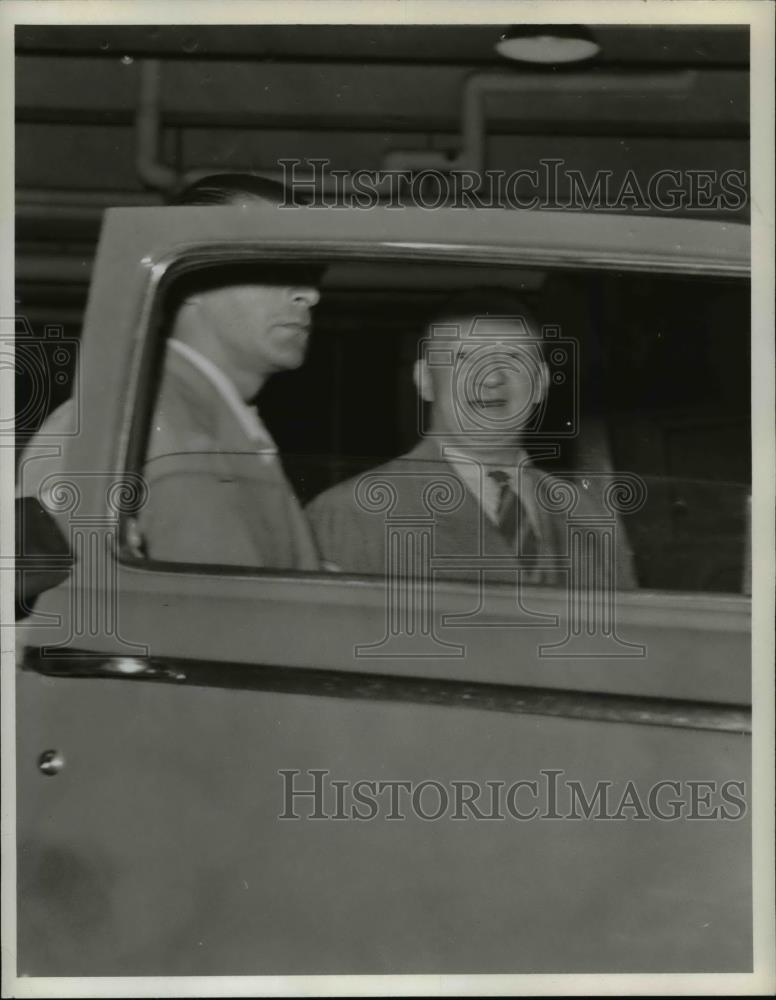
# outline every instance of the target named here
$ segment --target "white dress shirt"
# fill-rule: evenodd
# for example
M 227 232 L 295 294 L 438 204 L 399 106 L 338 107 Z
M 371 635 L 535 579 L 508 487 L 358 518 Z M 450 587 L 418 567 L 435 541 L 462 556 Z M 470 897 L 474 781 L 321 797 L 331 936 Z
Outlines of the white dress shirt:
M 498 515 L 501 498 L 501 487 L 488 473 L 494 470 L 500 470 L 507 478 L 508 484 L 522 504 L 532 528 L 537 535 L 541 537 L 540 523 L 536 506 L 536 500 L 531 490 L 521 490 L 518 486 L 518 469 L 530 464 L 530 459 L 525 451 L 521 450 L 516 453 L 514 463 L 506 466 L 482 462 L 457 449 L 445 446 L 443 450 L 443 455 L 481 507 L 491 522 L 498 527 Z
M 167 348 L 182 356 L 206 378 L 216 390 L 242 427 L 247 436 L 256 443 L 257 451 L 268 460 L 272 460 L 278 454 L 277 446 L 258 414 L 256 407 L 245 402 L 241 397 L 231 379 L 211 360 L 191 346 L 175 338 L 170 338 L 167 342 Z

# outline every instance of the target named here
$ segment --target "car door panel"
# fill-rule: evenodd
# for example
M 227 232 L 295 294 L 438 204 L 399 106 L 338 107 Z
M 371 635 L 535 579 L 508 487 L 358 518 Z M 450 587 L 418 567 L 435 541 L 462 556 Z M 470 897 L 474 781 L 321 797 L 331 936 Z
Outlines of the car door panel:
M 615 812 L 626 782 L 633 781 L 644 801 L 657 780 L 748 782 L 749 739 L 745 734 L 507 713 L 447 706 L 183 686 L 131 680 L 50 678 L 26 671 L 19 679 L 19 709 L 26 724 L 19 737 L 20 971 L 31 975 L 246 974 L 491 971 L 524 972 L 742 971 L 750 966 L 748 820 L 531 819 L 477 819 L 419 819 L 402 799 L 403 820 L 388 821 L 386 808 L 374 820 L 283 819 L 286 786 L 280 770 L 299 770 L 297 788 L 313 788 L 313 769 L 327 770 L 329 780 L 437 781 L 450 790 L 452 781 L 544 781 L 541 772 L 554 769 L 581 783 L 589 800 L 599 780 L 613 782 L 610 812 Z M 52 778 L 36 767 L 42 749 L 61 751 L 66 766 Z M 522 794 L 515 807 L 527 815 L 536 802 Z M 337 811 L 331 787 L 325 783 L 327 815 Z M 438 808 L 433 793 L 420 803 L 428 815 Z M 308 801 L 299 799 L 294 810 L 304 817 Z M 556 811 L 568 814 L 569 802 L 561 797 Z
M 741 276 L 749 268 L 746 228 L 675 219 L 613 219 L 542 213 L 294 212 L 197 209 L 111 211 L 103 231 L 87 313 L 76 399 L 80 431 L 65 446 L 65 476 L 75 500 L 61 516 L 76 551 L 102 553 L 96 573 L 82 559 L 72 580 L 44 595 L 18 637 L 17 758 L 20 975 L 198 975 L 354 973 L 746 971 L 751 968 L 751 859 L 748 810 L 728 820 L 689 819 L 690 782 L 736 783 L 749 806 L 750 606 L 744 597 L 633 592 L 616 596 L 616 634 L 628 655 L 541 655 L 570 632 L 569 605 L 563 591 L 528 590 L 520 608 L 509 588 L 438 584 L 420 650 L 390 646 L 384 580 L 149 564 L 126 546 L 126 516 L 113 505 L 111 490 L 137 472 L 137 416 L 147 404 L 155 349 L 151 335 L 155 295 L 167 269 L 184 258 L 262 254 L 396 257 Z M 385 807 L 372 819 L 284 819 L 284 770 L 299 771 L 303 782 L 316 768 L 341 781 L 474 782 L 544 781 L 547 770 L 579 782 L 589 798 L 600 781 L 612 782 L 614 810 L 629 780 L 645 798 L 658 781 L 679 782 L 685 809 L 677 819 L 514 818 L 425 820 L 406 807 L 403 820 L 388 820 Z

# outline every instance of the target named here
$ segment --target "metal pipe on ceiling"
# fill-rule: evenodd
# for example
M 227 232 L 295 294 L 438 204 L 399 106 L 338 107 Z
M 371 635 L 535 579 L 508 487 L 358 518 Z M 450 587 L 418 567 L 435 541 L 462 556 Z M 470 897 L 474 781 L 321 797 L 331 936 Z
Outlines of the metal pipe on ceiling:
M 135 120 L 136 132 L 136 154 L 135 163 L 139 177 L 147 187 L 167 193 L 173 192 L 178 186 L 181 180 L 179 172 L 163 163 L 159 154 L 161 122 L 161 62 L 157 59 L 148 59 L 141 62 L 139 76 L 139 96 L 137 112 Z
M 435 150 L 397 150 L 387 154 L 381 167 L 387 171 L 409 172 L 428 169 L 484 171 L 486 130 L 485 103 L 492 95 L 509 93 L 525 97 L 546 93 L 595 94 L 609 91 L 637 95 L 657 91 L 673 97 L 685 98 L 697 81 L 697 73 L 687 70 L 651 74 L 637 73 L 569 73 L 561 76 L 542 74 L 479 73 L 468 78 L 463 91 L 461 113 L 461 146 L 456 154 Z M 97 221 L 104 208 L 119 205 L 157 205 L 177 189 L 217 170 L 214 166 L 192 168 L 182 173 L 164 163 L 160 156 L 162 69 L 159 59 L 147 59 L 140 64 L 138 104 L 136 114 L 136 164 L 139 177 L 150 190 L 146 192 L 111 192 L 19 191 L 16 214 L 32 220 L 54 215 L 58 220 Z M 331 181 L 326 175 L 321 193 L 348 188 L 347 180 Z M 280 171 L 261 171 L 261 175 L 281 181 L 286 179 Z
M 396 150 L 385 155 L 382 166 L 386 171 L 408 171 L 428 169 L 465 170 L 480 173 L 484 170 L 486 133 L 485 101 L 495 94 L 509 93 L 524 97 L 547 93 L 590 94 L 611 90 L 621 94 L 640 96 L 646 93 L 660 92 L 673 96 L 685 97 L 697 80 L 697 72 L 690 70 L 681 71 L 649 74 L 609 73 L 571 73 L 562 75 L 489 73 L 472 75 L 465 83 L 462 98 L 461 123 L 461 142 L 458 152 L 453 154 L 436 150 Z
M 184 187 L 217 171 L 214 167 L 195 167 L 180 173 L 162 162 L 160 148 L 161 126 L 161 65 L 158 59 L 144 60 L 140 67 L 140 93 L 136 118 L 136 137 L 137 141 L 136 164 L 138 174 L 143 183 L 168 198 Z M 285 179 L 280 171 L 261 171 L 262 176 L 281 181 Z M 240 168 L 231 167 L 232 171 Z

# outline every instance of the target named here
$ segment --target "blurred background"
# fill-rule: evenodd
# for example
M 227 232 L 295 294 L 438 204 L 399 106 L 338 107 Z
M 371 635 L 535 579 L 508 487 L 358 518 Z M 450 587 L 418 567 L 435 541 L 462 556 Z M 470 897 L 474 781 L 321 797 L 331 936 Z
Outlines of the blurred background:
M 17 297 L 20 310 L 34 326 L 51 322 L 79 329 L 103 207 L 162 203 L 163 189 L 190 171 L 247 170 L 275 174 L 281 158 L 328 158 L 334 170 L 378 170 L 400 151 L 456 155 L 461 146 L 464 84 L 474 73 L 512 76 L 514 89 L 489 92 L 484 103 L 483 169 L 510 171 L 535 168 L 541 159 L 559 158 L 591 180 L 596 170 L 609 169 L 619 181 L 630 168 L 644 181 L 658 170 L 748 170 L 748 26 L 605 26 L 590 28 L 595 58 L 551 65 L 508 58 L 496 46 L 510 26 L 187 26 L 142 27 L 16 26 Z M 727 218 L 746 217 L 746 204 Z M 539 193 L 563 198 L 563 190 Z

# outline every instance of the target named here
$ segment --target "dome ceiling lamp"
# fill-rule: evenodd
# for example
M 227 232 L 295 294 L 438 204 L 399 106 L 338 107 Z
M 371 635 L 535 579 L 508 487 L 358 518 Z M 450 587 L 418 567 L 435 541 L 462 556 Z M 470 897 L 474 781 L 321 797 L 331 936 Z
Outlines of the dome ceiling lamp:
M 589 60 L 600 53 L 601 47 L 589 29 L 580 25 L 550 25 L 530 24 L 512 26 L 500 36 L 495 45 L 495 50 L 502 56 L 511 60 L 527 63 L 549 65 L 569 64 Z

